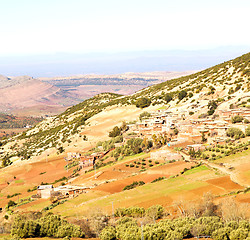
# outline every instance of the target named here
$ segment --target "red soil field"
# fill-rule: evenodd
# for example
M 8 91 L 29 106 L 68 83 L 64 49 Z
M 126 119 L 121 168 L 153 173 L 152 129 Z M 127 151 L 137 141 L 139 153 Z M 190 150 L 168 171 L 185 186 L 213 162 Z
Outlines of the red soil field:
M 225 176 L 225 177 L 216 178 L 216 179 L 207 180 L 206 182 L 213 185 L 220 187 L 227 190 L 230 190 L 243 189 L 243 187 L 231 181 L 230 177 L 229 176 Z
M 198 196 L 202 196 L 205 193 L 210 192 L 215 195 L 217 195 L 221 194 L 223 190 L 221 188 L 211 185 L 207 186 L 204 186 L 196 189 L 190 190 L 188 191 Z
M 173 175 L 177 174 L 183 170 L 185 168 L 191 168 L 189 167 L 196 165 L 193 163 L 181 161 L 176 161 L 178 162 L 171 163 L 165 164 L 167 165 L 159 166 L 155 167 L 148 171 L 148 173 L 153 173 L 164 174 Z
M 1 192 L 4 196 L 0 197 L 1 202 L 1 206 L 4 205 L 10 200 L 5 197 L 9 194 L 22 193 L 20 196 L 11 198 L 15 201 L 19 198 L 24 198 L 36 193 L 36 191 L 32 192 L 27 192 L 28 189 L 38 185 L 42 182 L 46 182 L 51 183 L 63 177 L 71 174 L 72 170 L 71 168 L 68 172 L 63 168 L 66 164 L 65 160 L 61 157 L 57 157 L 53 159 L 48 159 L 48 163 L 44 160 L 37 162 L 33 162 L 23 161 L 22 165 L 18 166 L 11 166 L 11 168 L 7 169 L 4 181 L 9 182 L 9 184 L 5 184 L 0 185 Z
M 64 167 L 66 164 L 65 160 L 62 158 L 57 158 L 53 160 L 49 160 L 46 164 L 46 161 L 41 161 L 28 164 L 21 167 L 16 171 L 12 172 L 13 176 L 16 176 L 17 179 L 22 179 L 27 183 L 35 184 L 39 184 L 42 182 L 52 182 L 57 179 L 62 178 L 62 177 L 70 174 L 71 170 L 69 170 L 68 174 Z M 40 174 L 43 173 L 45 174 Z
M 104 171 L 98 178 L 98 180 L 103 180 L 118 179 L 124 178 L 129 176 L 132 173 L 117 171 Z
M 163 176 L 160 174 L 140 174 L 135 176 L 126 178 L 127 179 L 117 180 L 117 181 L 101 185 L 96 187 L 95 190 L 98 190 L 111 193 L 121 192 L 125 186 L 126 186 L 134 182 L 135 181 L 143 181 L 146 183 L 148 183 L 152 181 L 157 178 Z

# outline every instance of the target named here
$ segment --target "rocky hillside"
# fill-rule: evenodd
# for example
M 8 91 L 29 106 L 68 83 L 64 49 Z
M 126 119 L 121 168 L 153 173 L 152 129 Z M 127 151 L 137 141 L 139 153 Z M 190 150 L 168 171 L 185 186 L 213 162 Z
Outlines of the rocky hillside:
M 201 115 L 207 112 L 209 103 L 212 100 L 216 101 L 218 108 L 227 109 L 231 107 L 238 106 L 249 107 L 249 103 L 250 77 L 250 52 L 240 57 L 191 75 L 167 81 L 144 89 L 129 96 L 124 96 L 108 93 L 100 94 L 81 103 L 69 108 L 63 113 L 56 117 L 47 119 L 32 129 L 27 131 L 17 138 L 5 145 L 5 155 L 11 152 L 11 156 L 20 156 L 24 158 L 29 158 L 43 153 L 47 149 L 54 148 L 59 151 L 72 146 L 72 139 L 82 139 L 80 134 L 85 127 L 89 124 L 94 115 L 96 120 L 103 110 L 107 111 L 111 108 L 117 110 L 131 105 L 135 105 L 139 108 L 145 108 L 150 106 L 156 109 L 161 107 L 174 109 L 178 111 L 186 110 L 193 114 L 197 114 Z M 50 89 L 53 96 L 57 95 L 56 89 Z M 128 110 L 127 115 L 131 114 Z

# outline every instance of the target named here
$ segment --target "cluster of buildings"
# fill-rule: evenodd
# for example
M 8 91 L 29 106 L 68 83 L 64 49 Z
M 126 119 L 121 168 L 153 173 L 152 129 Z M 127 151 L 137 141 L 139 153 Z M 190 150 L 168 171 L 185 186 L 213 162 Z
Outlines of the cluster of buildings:
M 215 144 L 220 142 L 224 142 L 226 138 L 226 132 L 228 128 L 232 127 L 231 118 L 234 116 L 238 115 L 250 121 L 250 109 L 232 109 L 230 110 L 218 110 L 217 113 L 219 116 L 219 120 L 211 118 L 203 118 L 201 119 L 190 116 L 188 111 L 185 111 L 177 113 L 173 113 L 170 111 L 158 110 L 157 112 L 151 113 L 151 117 L 143 120 L 134 124 L 129 124 L 129 130 L 124 138 L 126 142 L 126 140 L 132 137 L 145 137 L 150 138 L 154 135 L 162 134 L 171 139 L 168 144 L 168 146 L 171 146 L 184 143 L 191 144 L 200 144 L 202 141 L 202 136 L 206 138 L 210 144 Z M 246 125 L 240 123 L 237 127 L 244 131 L 245 131 Z M 176 130 L 178 130 L 178 135 L 176 134 Z
M 72 198 L 77 196 L 82 193 L 84 193 L 86 189 L 89 189 L 86 187 L 79 186 L 67 185 L 56 187 L 55 187 L 52 185 L 40 185 L 39 187 L 38 185 L 37 191 L 36 198 L 40 198 L 47 199 L 53 197 L 57 197 L 57 199 L 61 199 L 65 198 L 70 197 Z

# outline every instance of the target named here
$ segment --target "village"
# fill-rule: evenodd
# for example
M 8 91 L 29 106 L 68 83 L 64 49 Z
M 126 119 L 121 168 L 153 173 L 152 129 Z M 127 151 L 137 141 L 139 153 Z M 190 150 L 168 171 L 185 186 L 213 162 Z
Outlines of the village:
M 132 123 L 128 123 L 126 129 L 123 133 L 123 142 L 114 144 L 116 148 L 123 145 L 130 139 L 133 138 L 152 139 L 156 136 L 164 136 L 167 140 L 166 145 L 158 149 L 156 148 L 150 151 L 150 159 L 154 160 L 173 161 L 183 160 L 183 155 L 175 149 L 184 149 L 187 153 L 190 149 L 203 151 L 208 147 L 215 146 L 218 144 L 224 144 L 228 139 L 227 130 L 232 127 L 236 127 L 245 132 L 246 129 L 250 120 L 250 109 L 230 109 L 228 110 L 217 110 L 216 113 L 218 117 L 214 118 L 211 116 L 203 118 L 199 118 L 193 115 L 190 115 L 188 110 L 184 111 L 174 112 L 167 110 L 159 110 L 147 113 L 147 117 L 143 118 L 139 121 Z M 38 186 L 35 198 L 53 198 L 57 200 L 77 197 L 80 193 L 85 193 L 94 186 L 85 186 L 71 185 L 69 182 L 67 185 L 55 187 L 52 185 L 42 185 Z M 85 154 L 77 152 L 68 152 L 65 161 L 69 164 L 72 162 L 76 162 L 81 175 L 92 169 L 93 169 L 96 176 L 96 163 L 102 159 L 115 149 L 114 148 L 104 151 L 103 147 L 98 147 L 98 151 L 94 151 L 90 154 Z M 241 116 L 245 121 L 238 123 L 232 123 L 232 118 L 236 116 Z

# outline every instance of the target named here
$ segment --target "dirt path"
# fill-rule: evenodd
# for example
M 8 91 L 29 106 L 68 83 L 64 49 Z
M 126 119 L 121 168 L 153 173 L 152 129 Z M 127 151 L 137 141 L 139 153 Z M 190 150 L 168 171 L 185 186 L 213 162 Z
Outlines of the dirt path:
M 179 153 L 184 157 L 184 159 L 187 161 L 192 161 L 197 163 L 202 163 L 210 167 L 218 170 L 225 174 L 229 175 L 232 182 L 236 183 L 243 187 L 250 187 L 250 185 L 242 181 L 238 178 L 237 177 L 237 173 L 232 170 L 229 169 L 224 166 L 222 166 L 218 164 L 210 162 L 206 160 L 191 160 L 189 155 L 186 154 L 182 152 Z
M 229 169 L 225 167 L 215 163 L 211 163 L 211 162 L 205 160 L 201 160 L 201 162 L 207 165 L 212 168 L 214 168 L 230 176 L 230 179 L 234 182 L 238 184 L 243 187 L 250 187 L 250 185 L 245 183 L 246 182 L 241 181 L 238 177 L 237 179 L 237 173 L 232 170 Z

